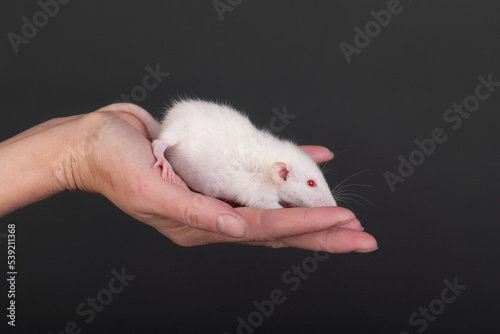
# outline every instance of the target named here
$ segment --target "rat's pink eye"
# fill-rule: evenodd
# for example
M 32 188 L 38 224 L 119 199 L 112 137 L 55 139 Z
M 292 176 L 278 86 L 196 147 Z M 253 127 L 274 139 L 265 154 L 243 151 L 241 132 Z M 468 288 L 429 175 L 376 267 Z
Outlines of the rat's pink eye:
M 316 185 L 315 181 L 314 180 L 310 180 L 307 182 L 308 186 L 313 187 L 317 186 Z

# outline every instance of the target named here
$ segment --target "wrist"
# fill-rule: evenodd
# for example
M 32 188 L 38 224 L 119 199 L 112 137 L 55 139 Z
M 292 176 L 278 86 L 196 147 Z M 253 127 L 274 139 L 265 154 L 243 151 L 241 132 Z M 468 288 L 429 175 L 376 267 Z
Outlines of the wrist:
M 64 189 L 74 191 L 79 190 L 94 193 L 103 193 L 103 188 L 104 182 L 100 178 L 99 147 L 102 147 L 103 139 L 109 131 L 110 127 L 110 122 L 109 115 L 94 112 L 89 114 L 81 115 L 76 121 L 73 128 L 67 128 L 68 136 L 72 139 L 65 143 L 65 148 L 61 150 L 61 155 L 58 161 L 54 166 L 54 173 L 58 175 Z
M 15 210 L 58 193 L 65 190 L 64 178 L 60 171 L 68 171 L 68 166 L 63 163 L 66 149 L 65 145 L 72 138 L 65 138 L 63 129 L 67 126 L 60 126 L 60 124 L 69 122 L 72 117 L 54 119 L 36 126 L 0 144 L 0 185 L 0 217 Z

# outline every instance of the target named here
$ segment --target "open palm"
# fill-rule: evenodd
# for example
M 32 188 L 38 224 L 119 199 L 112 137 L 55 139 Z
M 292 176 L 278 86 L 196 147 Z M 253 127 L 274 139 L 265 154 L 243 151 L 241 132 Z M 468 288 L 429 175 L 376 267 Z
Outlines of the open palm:
M 184 182 L 176 175 L 173 183 L 166 182 L 160 177 L 161 170 L 152 168 L 156 160 L 153 154 L 147 128 L 152 126 L 153 119 L 146 111 L 136 105 L 123 103 L 108 106 L 87 115 L 87 135 L 79 151 L 85 156 L 85 163 L 78 164 L 77 188 L 84 190 L 99 193 L 105 196 L 126 213 L 139 220 L 150 225 L 179 245 L 190 246 L 213 243 L 232 242 L 275 247 L 294 247 L 335 253 L 356 252 L 368 252 L 377 249 L 377 243 L 372 236 L 364 232 L 359 222 L 351 211 L 340 207 L 296 208 L 266 210 L 248 207 L 234 208 L 222 201 L 190 191 Z M 326 161 L 332 157 L 326 148 L 315 146 L 303 146 L 302 149 L 318 162 Z

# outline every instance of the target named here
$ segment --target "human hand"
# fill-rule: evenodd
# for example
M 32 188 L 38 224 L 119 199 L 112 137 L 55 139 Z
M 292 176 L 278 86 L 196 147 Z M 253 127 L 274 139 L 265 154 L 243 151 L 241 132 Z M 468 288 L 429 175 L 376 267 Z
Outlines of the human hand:
M 362 231 L 360 223 L 351 211 L 340 207 L 298 208 L 267 210 L 246 207 L 234 208 L 219 200 L 190 191 L 184 182 L 176 175 L 173 183 L 165 182 L 160 175 L 161 171 L 152 169 L 156 160 L 152 152 L 147 129 L 155 122 L 147 112 L 136 105 L 123 103 L 108 106 L 86 115 L 81 127 L 85 135 L 73 153 L 72 173 L 73 177 L 66 181 L 69 189 L 77 189 L 102 194 L 129 215 L 153 227 L 179 245 L 192 246 L 212 243 L 231 242 L 277 247 L 294 247 L 335 253 L 356 252 L 368 252 L 377 249 L 377 243 L 372 236 Z M 325 148 L 314 146 L 305 146 L 301 148 L 318 162 L 329 160 L 332 154 Z

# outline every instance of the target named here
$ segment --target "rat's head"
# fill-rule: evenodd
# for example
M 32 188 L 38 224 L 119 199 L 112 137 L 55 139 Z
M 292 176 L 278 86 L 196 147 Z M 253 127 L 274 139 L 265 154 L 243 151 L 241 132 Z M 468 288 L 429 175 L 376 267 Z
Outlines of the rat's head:
M 315 162 L 308 156 L 304 153 L 303 158 L 301 157 L 300 161 L 282 162 L 277 162 L 273 163 L 271 169 L 272 177 L 272 181 L 278 188 L 278 195 L 280 200 L 280 204 L 284 207 L 309 207 L 332 206 L 337 206 L 336 202 L 333 197 L 328 185 L 321 171 Z

